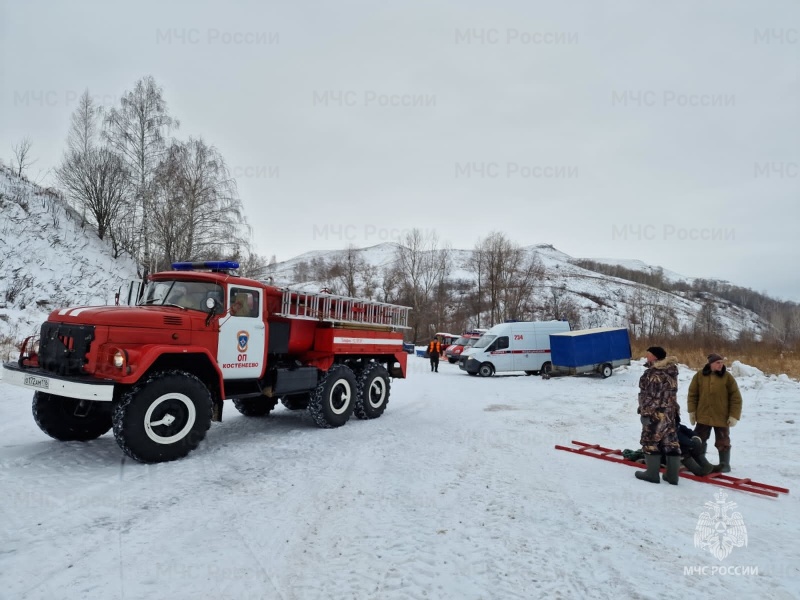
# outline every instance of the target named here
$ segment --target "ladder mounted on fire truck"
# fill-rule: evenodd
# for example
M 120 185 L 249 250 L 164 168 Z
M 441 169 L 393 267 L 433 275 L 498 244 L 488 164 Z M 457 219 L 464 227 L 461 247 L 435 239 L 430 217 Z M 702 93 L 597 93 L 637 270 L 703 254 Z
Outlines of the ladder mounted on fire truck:
M 409 329 L 408 318 L 410 307 L 329 294 L 324 292 L 306 292 L 282 288 L 281 312 L 275 315 L 288 318 L 330 322 L 336 324 L 345 324 L 351 326 L 359 326 L 381 327 L 395 329 Z

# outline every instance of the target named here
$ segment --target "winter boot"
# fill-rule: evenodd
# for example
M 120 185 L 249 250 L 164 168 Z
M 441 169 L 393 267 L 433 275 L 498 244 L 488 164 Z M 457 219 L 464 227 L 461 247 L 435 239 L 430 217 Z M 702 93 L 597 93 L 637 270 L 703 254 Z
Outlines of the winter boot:
M 661 455 L 659 454 L 645 454 L 646 471 L 636 471 L 635 476 L 639 479 L 654 483 L 660 483 L 660 476 L 659 478 Z
M 699 452 L 695 453 L 691 456 L 696 463 L 700 468 L 702 472 L 694 474 L 701 476 L 704 476 L 709 474 L 713 471 L 714 467 L 707 459 L 704 450 Z
M 730 462 L 730 449 L 725 450 L 720 450 L 719 452 L 720 464 L 713 467 L 713 472 L 718 473 L 727 473 L 731 471 Z
M 666 457 L 667 461 L 666 471 L 663 475 L 664 480 L 673 485 L 678 485 L 679 477 L 679 473 L 681 458 L 679 455 L 669 455 Z
M 704 470 L 702 466 L 698 463 L 692 455 L 688 455 L 681 460 L 682 464 L 693 474 L 697 476 L 703 476 L 707 474 Z

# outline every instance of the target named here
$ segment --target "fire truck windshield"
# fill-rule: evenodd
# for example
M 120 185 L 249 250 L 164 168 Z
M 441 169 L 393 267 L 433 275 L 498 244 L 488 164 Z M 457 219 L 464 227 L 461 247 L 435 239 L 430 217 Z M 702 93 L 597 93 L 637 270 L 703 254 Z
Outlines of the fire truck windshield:
M 216 283 L 178 280 L 160 280 L 148 282 L 139 305 L 155 305 L 174 306 L 186 309 L 198 310 L 208 312 L 207 301 L 210 297 L 216 300 L 215 313 L 222 313 L 224 296 L 222 287 Z

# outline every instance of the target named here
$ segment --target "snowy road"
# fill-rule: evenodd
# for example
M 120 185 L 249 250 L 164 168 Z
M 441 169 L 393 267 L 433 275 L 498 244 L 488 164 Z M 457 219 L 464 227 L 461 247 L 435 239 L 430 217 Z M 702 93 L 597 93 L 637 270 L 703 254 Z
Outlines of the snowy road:
M 145 466 L 123 457 L 111 433 L 89 443 L 58 443 L 39 431 L 31 417 L 29 393 L 0 383 L 0 568 L 0 599 L 78 598 L 89 599 L 187 598 L 244 599 L 379 598 L 539 598 L 800 597 L 800 509 L 796 450 L 800 437 L 800 385 L 785 378 L 739 377 L 745 401 L 742 423 L 732 431 L 734 474 L 793 489 L 791 494 L 776 500 L 728 490 L 748 529 L 748 544 L 721 561 L 693 544 L 697 519 L 720 488 L 682 479 L 679 486 L 647 484 L 634 478 L 632 468 L 555 451 L 552 446 L 575 439 L 621 448 L 637 448 L 636 385 L 642 367 L 622 368 L 607 380 L 589 377 L 545 380 L 520 375 L 473 378 L 444 362 L 438 374 L 429 373 L 425 360 L 411 356 L 409 380 L 394 380 L 387 413 L 375 421 L 353 420 L 337 430 L 318 430 L 305 414 L 279 408 L 267 418 L 245 418 L 226 402 L 224 422 L 214 424 L 200 448 L 179 462 Z M 691 372 L 683 368 L 679 395 L 683 410 Z

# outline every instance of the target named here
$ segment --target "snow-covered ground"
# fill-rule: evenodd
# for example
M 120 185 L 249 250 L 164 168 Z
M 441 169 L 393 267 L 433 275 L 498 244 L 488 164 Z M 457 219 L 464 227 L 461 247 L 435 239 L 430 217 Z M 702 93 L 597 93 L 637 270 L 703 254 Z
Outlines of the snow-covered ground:
M 279 408 L 267 418 L 245 418 L 227 403 L 223 423 L 215 423 L 200 448 L 181 461 L 147 466 L 124 458 L 111 433 L 89 443 L 58 443 L 39 431 L 31 418 L 29 393 L 0 382 L 0 547 L 1 599 L 178 599 L 501 598 L 800 598 L 800 464 L 797 460 L 800 384 L 785 377 L 767 377 L 744 367 L 738 370 L 746 407 L 741 422 L 732 432 L 732 474 L 793 489 L 789 495 L 772 499 L 682 479 L 678 486 L 640 482 L 630 467 L 554 450 L 554 445 L 579 439 L 618 448 L 637 448 L 640 427 L 635 408 L 640 363 L 618 369 L 611 378 L 579 377 L 544 380 L 519 374 L 475 379 L 443 361 L 438 374 L 430 373 L 427 360 L 411 356 L 407 380 L 394 380 L 389 408 L 379 420 L 350 422 L 338 430 L 318 430 L 306 415 Z M 721 490 L 734 503 L 747 530 L 747 543 L 720 560 L 693 544 L 698 519 Z M 684 368 L 680 380 L 682 409 L 692 372 Z

